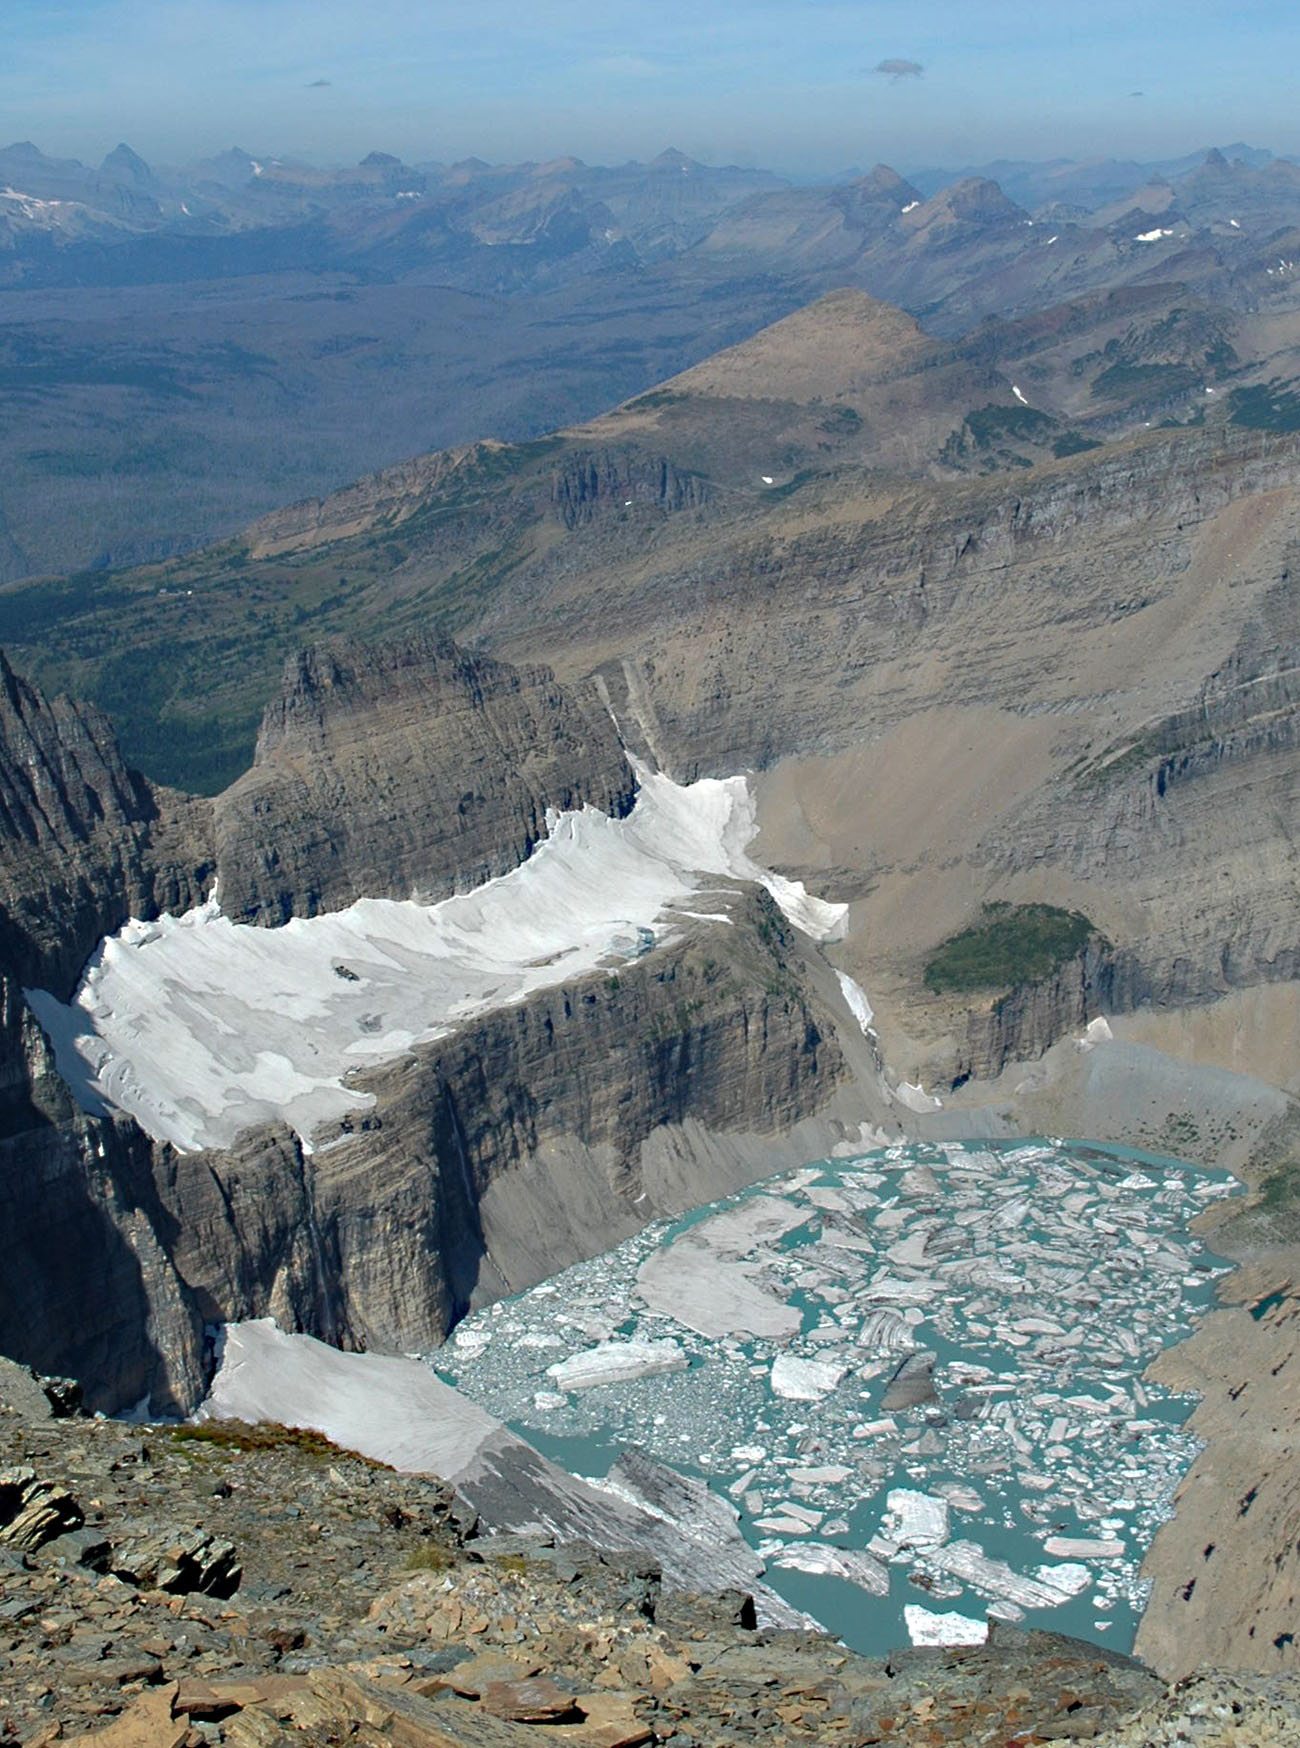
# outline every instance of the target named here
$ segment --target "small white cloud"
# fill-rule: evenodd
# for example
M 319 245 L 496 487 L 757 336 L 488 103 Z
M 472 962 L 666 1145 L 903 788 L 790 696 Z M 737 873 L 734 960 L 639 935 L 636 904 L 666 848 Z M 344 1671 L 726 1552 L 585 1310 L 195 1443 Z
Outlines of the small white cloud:
M 880 61 L 869 71 L 874 74 L 888 77 L 893 84 L 905 79 L 920 78 L 923 74 L 923 65 L 915 60 L 900 58 L 888 58 Z

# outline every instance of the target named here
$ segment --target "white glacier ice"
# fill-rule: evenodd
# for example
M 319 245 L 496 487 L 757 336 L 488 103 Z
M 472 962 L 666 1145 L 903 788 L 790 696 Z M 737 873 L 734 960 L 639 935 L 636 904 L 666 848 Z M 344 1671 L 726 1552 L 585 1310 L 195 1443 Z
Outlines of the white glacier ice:
M 612 819 L 592 808 L 551 817 L 549 835 L 522 866 L 500 878 L 431 906 L 410 900 L 363 899 L 340 911 L 269 929 L 237 924 L 222 914 L 217 896 L 182 916 L 130 923 L 95 952 L 71 1005 L 35 989 L 26 998 L 55 1047 L 59 1067 L 86 1108 L 129 1111 L 151 1135 L 185 1150 L 229 1145 L 244 1127 L 277 1120 L 289 1124 L 309 1149 L 315 1129 L 373 1101 L 346 1083 L 347 1072 L 387 1061 L 479 1014 L 520 1001 L 529 993 L 632 956 L 672 936 L 675 907 L 717 879 L 754 881 L 765 887 L 790 921 L 819 940 L 841 927 L 846 908 L 811 896 L 801 885 L 759 867 L 746 851 L 757 830 L 755 804 L 744 776 L 679 785 L 633 761 L 641 790 L 627 819 Z

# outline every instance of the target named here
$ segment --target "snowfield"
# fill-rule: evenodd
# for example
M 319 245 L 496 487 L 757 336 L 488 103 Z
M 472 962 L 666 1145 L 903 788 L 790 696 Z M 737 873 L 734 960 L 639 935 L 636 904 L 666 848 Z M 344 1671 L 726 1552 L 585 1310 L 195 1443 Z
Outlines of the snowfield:
M 719 879 L 761 882 L 790 921 L 820 941 L 839 931 L 847 908 L 809 896 L 804 887 L 760 868 L 746 852 L 758 826 L 747 778 L 705 779 L 685 787 L 636 764 L 640 795 L 628 818 L 615 820 L 591 808 L 550 817 L 548 836 L 521 867 L 470 892 L 434 904 L 365 898 L 340 911 L 268 929 L 234 923 L 222 914 L 218 895 L 182 916 L 131 922 L 96 950 L 70 1005 L 34 989 L 26 998 L 54 1046 L 60 1070 L 88 1111 L 113 1106 L 132 1115 L 150 1135 L 185 1150 L 226 1146 L 248 1126 L 281 1120 L 295 1130 L 307 1151 L 319 1126 L 374 1102 L 347 1082 L 348 1072 L 386 1062 L 478 1015 L 602 966 L 612 968 L 668 940 L 691 898 Z

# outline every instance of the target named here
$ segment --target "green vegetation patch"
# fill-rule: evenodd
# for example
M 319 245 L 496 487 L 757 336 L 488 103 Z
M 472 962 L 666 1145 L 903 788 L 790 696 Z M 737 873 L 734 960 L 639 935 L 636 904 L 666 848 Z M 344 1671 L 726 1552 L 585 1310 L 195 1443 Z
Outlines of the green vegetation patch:
M 168 1429 L 172 1439 L 243 1452 L 282 1450 L 286 1449 L 323 1460 L 336 1461 L 342 1456 L 355 1456 L 361 1461 L 372 1461 L 337 1445 L 317 1431 L 290 1427 L 277 1423 L 250 1424 L 237 1420 L 215 1420 L 176 1425 Z M 377 1467 L 389 1467 L 383 1464 L 371 1464 Z
M 1087 437 L 1076 431 L 1067 431 L 1054 439 L 1052 446 L 1052 454 L 1059 459 L 1096 449 L 1102 446 L 1099 440 Z
M 650 391 L 626 403 L 628 411 L 648 411 L 687 401 L 692 397 L 683 392 L 661 389 Z
M 840 405 L 831 409 L 821 421 L 820 429 L 829 435 L 852 435 L 861 428 L 862 422 L 860 414 L 852 407 L 845 405 Z
M 1200 384 L 1202 373 L 1182 364 L 1170 363 L 1136 364 L 1120 362 L 1103 371 L 1092 381 L 1091 392 L 1094 397 L 1146 402 L 1166 400 L 1186 392 Z
M 1230 393 L 1230 422 L 1249 429 L 1287 433 L 1300 431 L 1300 396 L 1292 383 L 1274 379 L 1267 383 L 1235 388 Z
M 1035 408 L 989 404 L 970 412 L 965 423 L 976 445 L 981 448 L 988 448 L 1005 441 L 1040 441 L 1057 422 L 1049 415 Z
M 413 1550 L 406 1560 L 406 1570 L 414 1572 L 424 1571 L 437 1572 L 444 1572 L 452 1568 L 456 1563 L 454 1555 L 447 1549 L 434 1543 L 428 1543 Z
M 1081 913 L 1043 904 L 1014 905 L 1001 902 L 984 905 L 981 921 L 943 942 L 924 969 L 924 983 L 934 993 L 1006 988 L 1047 978 L 1093 939 L 1102 940 L 1091 920 Z

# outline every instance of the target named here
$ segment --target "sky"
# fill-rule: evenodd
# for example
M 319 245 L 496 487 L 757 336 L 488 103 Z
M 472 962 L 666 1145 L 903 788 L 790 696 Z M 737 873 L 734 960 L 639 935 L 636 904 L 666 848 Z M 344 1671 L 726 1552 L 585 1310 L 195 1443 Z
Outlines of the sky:
M 255 153 L 345 164 L 377 148 L 417 161 L 478 156 L 497 162 L 575 154 L 595 163 L 649 157 L 670 144 L 700 158 L 824 175 L 885 160 L 904 170 L 1015 157 L 1169 156 L 1242 139 L 1283 153 L 1300 153 L 1300 29 L 1286 0 L 1040 0 L 600 0 L 203 0 L 1 0 L 0 143 L 29 137 L 50 154 L 96 160 L 123 139 L 156 163 L 179 163 L 237 144 Z

